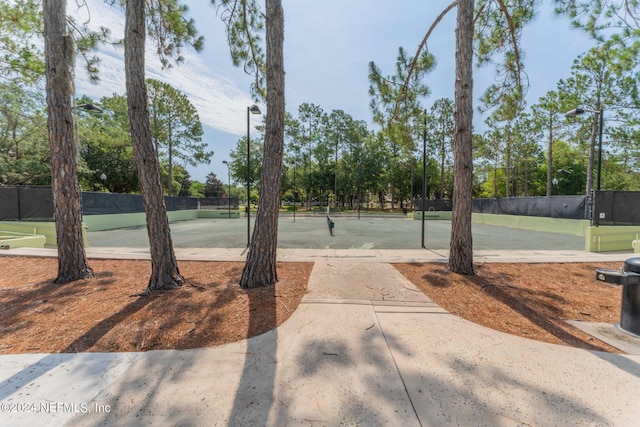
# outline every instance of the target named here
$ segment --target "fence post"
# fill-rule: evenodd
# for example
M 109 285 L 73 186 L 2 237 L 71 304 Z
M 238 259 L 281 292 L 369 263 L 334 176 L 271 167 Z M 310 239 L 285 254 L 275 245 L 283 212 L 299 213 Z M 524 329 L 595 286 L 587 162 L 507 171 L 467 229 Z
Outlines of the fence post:
M 591 222 L 593 226 L 598 227 L 599 225 L 599 215 L 595 215 L 598 195 L 598 191 L 594 191 L 593 196 L 593 200 L 591 208 Z
M 20 192 L 21 186 L 16 186 L 17 201 L 18 221 L 21 221 L 21 201 Z
M 83 200 L 83 193 L 81 185 L 79 185 L 78 190 L 79 194 L 80 212 L 80 220 L 82 224 L 83 218 L 84 203 Z

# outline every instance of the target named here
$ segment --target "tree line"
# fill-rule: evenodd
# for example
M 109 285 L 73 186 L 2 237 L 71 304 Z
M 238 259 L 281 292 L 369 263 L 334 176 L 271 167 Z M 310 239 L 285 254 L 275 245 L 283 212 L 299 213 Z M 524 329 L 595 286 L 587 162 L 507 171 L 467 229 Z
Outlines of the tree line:
M 640 190 L 640 148 L 637 143 L 638 110 L 636 67 L 620 67 L 607 61 L 597 63 L 611 68 L 619 75 L 599 82 L 591 80 L 591 76 L 604 75 L 606 70 L 591 71 L 586 60 L 604 52 L 612 56 L 612 50 L 599 46 L 576 58 L 571 74 L 533 105 L 509 120 L 499 121 L 494 115 L 485 120 L 486 131 L 474 135 L 474 197 L 507 197 L 588 194 L 587 183 L 590 146 L 594 118 L 590 115 L 577 119 L 564 118 L 564 113 L 576 105 L 591 107 L 590 97 L 606 98 L 603 143 L 602 190 Z M 359 203 L 373 202 L 403 208 L 422 193 L 421 126 L 417 126 L 400 145 L 386 137 L 384 132 L 375 132 L 342 110 L 326 112 L 317 104 L 301 104 L 295 116 L 287 113 L 285 123 L 285 151 L 281 191 L 282 201 L 304 206 L 333 204 L 354 209 Z M 166 83 L 148 79 L 153 140 L 160 167 L 161 180 L 165 194 L 198 197 L 227 197 L 227 185 L 211 172 L 205 183 L 193 182 L 186 167 L 200 163 L 208 163 L 213 153 L 201 142 L 202 129 L 197 113 L 184 94 Z M 126 95 L 115 95 L 95 101 L 87 97 L 77 98 L 76 105 L 99 105 L 103 112 L 97 113 L 77 108 L 75 115 L 79 149 L 78 176 L 83 190 L 140 193 L 129 133 Z M 0 109 L 1 185 L 51 185 L 51 176 L 49 164 L 44 100 L 35 91 L 10 84 L 0 87 L 2 102 Z M 453 100 L 444 97 L 422 112 L 427 132 L 427 198 L 451 198 L 453 190 Z M 231 153 L 231 176 L 237 185 L 246 186 L 246 138 L 241 138 Z M 259 137 L 252 140 L 251 178 L 256 202 L 259 194 L 263 141 Z M 619 80 L 631 82 L 621 91 Z M 592 87 L 603 94 L 591 94 Z M 637 63 L 634 57 L 626 60 Z
M 600 119 L 598 112 L 575 117 L 565 117 L 565 113 L 577 107 L 597 111 L 604 106 L 602 146 L 601 190 L 640 190 L 640 146 L 638 142 L 640 100 L 638 96 L 640 79 L 638 58 L 625 46 L 603 42 L 576 58 L 566 77 L 534 104 L 510 110 L 496 109 L 484 122 L 484 132 L 473 134 L 473 197 L 505 197 L 591 194 L 595 183 Z M 352 208 L 358 200 L 363 201 L 362 192 L 373 195 L 377 204 L 389 199 L 393 207 L 402 207 L 422 194 L 422 138 L 426 137 L 427 159 L 426 164 L 427 198 L 451 198 L 453 194 L 453 172 L 454 100 L 445 98 L 436 100 L 426 109 L 419 103 L 400 110 L 413 112 L 385 129 L 374 131 L 342 110 L 325 112 L 320 105 L 300 104 L 296 116 L 288 114 L 285 121 L 286 151 L 281 192 L 284 201 L 295 201 L 309 207 L 311 202 L 333 203 Z M 246 139 L 240 139 L 232 153 L 232 174 L 237 183 L 246 183 Z M 259 139 L 251 143 L 256 147 L 252 161 L 252 182 L 259 186 L 261 160 Z M 381 96 L 376 89 L 380 71 L 371 76 L 374 117 L 378 114 Z M 398 63 L 406 63 L 407 59 L 401 51 Z M 391 107 L 398 94 L 389 96 Z

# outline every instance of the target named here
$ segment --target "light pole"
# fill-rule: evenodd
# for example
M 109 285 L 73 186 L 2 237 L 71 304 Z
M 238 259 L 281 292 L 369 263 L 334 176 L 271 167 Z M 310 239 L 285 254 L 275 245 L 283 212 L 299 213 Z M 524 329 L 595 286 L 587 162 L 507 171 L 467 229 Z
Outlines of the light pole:
M 293 188 L 294 186 L 293 193 L 293 221 L 295 224 L 296 218 L 296 175 L 297 155 L 297 150 L 294 159 L 294 166 L 293 173 L 294 171 L 293 180 Z
M 94 191 L 98 190 L 100 189 L 101 191 L 103 190 L 107 192 L 106 183 L 107 176 L 104 172 L 99 169 L 95 169 L 95 174 L 96 174 L 102 183 L 102 189 L 101 190 L 100 188 L 98 184 L 94 184 Z M 101 173 L 98 176 L 97 174 Z
M 309 125 L 309 131 L 308 150 L 308 154 L 307 158 L 308 162 L 307 167 L 307 211 L 308 213 L 311 209 L 311 145 L 313 137 L 312 132 L 312 124 L 310 120 Z
M 247 107 L 247 198 L 246 205 L 247 227 L 247 248 L 250 244 L 250 197 L 251 183 L 250 160 L 250 114 L 262 114 L 258 106 L 254 104 L 254 105 Z
M 582 114 L 586 112 L 594 113 L 599 115 L 599 128 L 598 151 L 598 162 L 597 173 L 596 190 L 599 191 L 601 190 L 601 177 L 602 155 L 603 131 L 604 123 L 603 119 L 604 113 L 604 109 L 597 110 L 578 108 L 576 108 L 565 113 L 565 117 L 570 117 Z
M 80 142 L 78 124 L 78 109 L 83 109 L 83 110 L 95 113 L 100 114 L 104 112 L 101 108 L 91 103 L 75 104 L 75 98 L 74 96 L 72 109 L 74 113 L 73 128 L 73 141 L 76 146 L 76 150 L 80 150 Z M 100 177 L 104 188 L 106 190 L 105 182 L 107 177 L 105 173 L 103 172 Z M 80 151 L 76 151 L 77 154 Z M 96 170 L 97 173 L 100 170 Z
M 230 166 L 229 164 L 225 159 L 222 163 L 226 165 L 228 169 L 228 214 L 228 218 L 231 218 L 231 212 L 230 193 L 231 188 L 230 173 Z
M 565 113 L 565 117 L 570 117 L 582 114 L 586 112 L 594 113 L 599 115 L 599 129 L 598 152 L 598 160 L 597 175 L 596 190 L 600 192 L 601 186 L 601 178 L 602 156 L 603 131 L 604 123 L 603 119 L 604 113 L 604 108 L 601 107 L 599 110 L 585 109 L 578 107 Z M 590 219 L 592 219 L 593 205 L 593 199 L 592 188 L 588 188 L 588 193 L 587 195 L 589 199 L 588 208 L 589 210 L 588 215 Z M 590 170 L 587 177 L 587 183 L 592 182 L 592 175 Z M 592 152 L 593 147 L 591 145 L 590 150 L 589 158 L 593 159 Z M 589 185 L 586 187 L 593 187 Z
M 80 104 L 75 106 L 74 108 L 80 108 L 85 110 L 94 112 L 99 113 L 103 113 L 103 110 L 99 107 L 95 105 L 90 103 L 85 103 L 87 104 Z
M 554 177 L 552 181 L 552 185 L 556 188 L 556 195 L 560 195 L 560 190 L 558 186 L 560 182 L 560 180 L 556 177 Z M 564 174 L 571 175 L 574 173 L 570 170 L 569 170 L 561 168 L 557 170 L 557 174 Z M 560 178 L 563 179 L 561 175 L 560 176 Z
M 337 174 L 338 162 L 338 150 L 339 142 L 340 141 L 336 140 L 335 155 L 334 179 L 334 207 L 337 212 L 338 206 L 337 192 L 338 180 Z
M 425 242 L 425 202 L 426 194 L 426 150 L 427 128 L 427 112 L 425 108 L 424 113 L 424 121 L 423 144 L 423 157 L 422 161 L 423 165 L 422 178 L 422 215 L 421 219 L 422 223 L 421 228 L 421 247 L 426 249 Z

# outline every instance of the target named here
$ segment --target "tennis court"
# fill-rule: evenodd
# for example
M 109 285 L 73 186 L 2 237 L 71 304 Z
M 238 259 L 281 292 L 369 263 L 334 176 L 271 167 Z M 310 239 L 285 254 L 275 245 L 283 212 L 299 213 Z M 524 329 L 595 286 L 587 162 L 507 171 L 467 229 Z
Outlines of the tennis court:
M 402 216 L 388 217 L 364 216 L 358 217 L 337 216 L 332 218 L 335 224 L 333 238 L 329 233 L 326 216 L 297 216 L 294 223 L 292 215 L 280 216 L 278 243 L 279 248 L 301 249 L 416 249 L 421 247 L 421 221 L 408 219 Z M 520 250 L 584 250 L 584 237 L 479 224 L 473 224 L 473 249 Z M 173 246 L 179 248 L 244 248 L 247 243 L 247 223 L 245 218 L 235 219 L 200 219 L 171 223 Z M 88 247 L 149 247 L 146 226 L 112 230 L 87 232 Z M 425 246 L 430 249 L 449 249 L 451 220 L 425 221 Z

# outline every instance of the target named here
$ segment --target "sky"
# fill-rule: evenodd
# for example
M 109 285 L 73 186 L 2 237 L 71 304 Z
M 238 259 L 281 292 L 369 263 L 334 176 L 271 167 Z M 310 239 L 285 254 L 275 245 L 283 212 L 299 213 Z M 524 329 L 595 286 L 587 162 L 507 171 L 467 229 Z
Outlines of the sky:
M 285 19 L 285 94 L 287 111 L 297 116 L 298 106 L 304 102 L 317 104 L 326 112 L 341 109 L 356 119 L 371 123 L 368 71 L 368 63 L 373 60 L 386 76 L 393 73 L 398 50 L 401 45 L 412 57 L 430 25 L 452 0 L 322 0 L 283 0 Z M 254 103 L 249 91 L 252 80 L 243 70 L 232 65 L 223 24 L 209 0 L 185 0 L 199 32 L 205 39 L 205 48 L 200 54 L 190 50 L 184 51 L 185 63 L 164 71 L 149 42 L 146 58 L 147 77 L 165 81 L 184 92 L 198 111 L 204 128 L 203 141 L 215 152 L 210 164 L 187 168 L 194 180 L 204 182 L 208 173 L 213 171 L 226 185 L 227 169 L 223 162 L 240 139 L 246 136 L 247 107 Z M 548 91 L 555 90 L 558 80 L 569 77 L 573 60 L 595 44 L 581 31 L 571 29 L 567 19 L 554 17 L 551 2 L 547 0 L 533 23 L 524 30 L 522 47 L 525 53 L 525 70 L 529 78 L 528 104 L 533 104 Z M 454 96 L 455 8 L 439 24 L 428 42 L 428 48 L 436 57 L 438 67 L 424 78 L 432 94 L 422 102 L 428 109 L 436 99 Z M 77 62 L 76 96 L 87 95 L 97 101 L 103 96 L 126 93 L 122 48 L 106 47 L 101 49 L 100 84 L 92 84 Z M 102 0 L 88 0 L 90 11 L 84 8 L 78 10 L 75 2 L 69 2 L 69 13 L 75 13 L 83 20 L 90 20 L 90 25 L 110 27 L 115 37 L 122 36 L 124 27 L 124 12 L 104 4 Z M 494 80 L 493 68 L 474 69 L 474 106 L 482 93 Z M 474 115 L 474 127 L 481 127 L 485 117 L 476 111 Z M 260 116 L 252 115 L 252 126 L 260 122 Z M 267 107 L 258 103 L 264 113 Z

